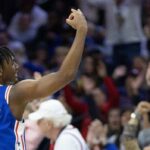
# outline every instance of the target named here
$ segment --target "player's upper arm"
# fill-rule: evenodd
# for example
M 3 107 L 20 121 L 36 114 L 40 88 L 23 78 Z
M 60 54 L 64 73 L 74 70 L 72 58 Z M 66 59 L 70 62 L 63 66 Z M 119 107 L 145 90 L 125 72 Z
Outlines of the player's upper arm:
M 50 95 L 63 87 L 74 78 L 68 76 L 64 74 L 59 74 L 59 72 L 55 72 L 57 73 L 52 73 L 44 76 L 40 79 L 36 80 L 24 80 L 20 82 L 13 86 L 10 92 L 10 97 L 11 99 L 21 101 L 19 100 L 27 101 L 31 101 L 38 98 L 42 98 Z

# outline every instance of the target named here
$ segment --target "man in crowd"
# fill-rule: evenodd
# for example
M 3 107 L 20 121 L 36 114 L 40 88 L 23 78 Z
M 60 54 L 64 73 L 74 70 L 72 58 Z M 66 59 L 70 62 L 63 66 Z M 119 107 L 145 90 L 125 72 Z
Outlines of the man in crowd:
M 44 135 L 51 140 L 51 150 L 88 150 L 88 148 L 85 141 L 84 140 L 77 128 L 75 128 L 71 125 L 70 124 L 72 117 L 66 110 L 64 106 L 57 100 L 49 100 L 42 103 L 37 111 L 32 113 L 29 115 L 29 119 L 33 121 L 36 121 L 39 127 Z

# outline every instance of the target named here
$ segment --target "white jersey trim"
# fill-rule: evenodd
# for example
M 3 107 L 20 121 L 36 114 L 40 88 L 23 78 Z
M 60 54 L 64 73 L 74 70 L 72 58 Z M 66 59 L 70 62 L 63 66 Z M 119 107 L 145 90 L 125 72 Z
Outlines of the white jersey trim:
M 12 87 L 12 85 L 11 85 L 7 87 L 5 93 L 5 98 L 8 105 L 9 103 L 9 97 L 10 91 Z
M 15 144 L 15 150 L 26 150 L 25 144 L 24 133 L 24 122 L 22 121 L 16 121 L 15 124 L 14 131 L 16 139 Z

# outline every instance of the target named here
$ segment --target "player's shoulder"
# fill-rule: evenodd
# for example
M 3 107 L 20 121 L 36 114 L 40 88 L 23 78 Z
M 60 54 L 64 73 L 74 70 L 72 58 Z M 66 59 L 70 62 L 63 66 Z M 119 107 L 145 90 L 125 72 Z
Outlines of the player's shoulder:
M 13 85 L 13 87 L 19 87 L 17 86 L 21 87 L 20 86 L 30 85 L 30 83 L 37 81 L 34 79 L 26 79 L 21 81 L 20 81 Z

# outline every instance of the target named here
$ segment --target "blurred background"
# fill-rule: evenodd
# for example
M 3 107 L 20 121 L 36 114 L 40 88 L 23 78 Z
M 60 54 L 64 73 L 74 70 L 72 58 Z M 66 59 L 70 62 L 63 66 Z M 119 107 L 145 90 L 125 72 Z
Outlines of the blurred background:
M 91 150 L 113 150 L 112 148 L 106 147 L 107 143 L 114 144 L 118 150 L 121 149 L 120 139 L 124 125 L 128 123 L 131 114 L 139 103 L 144 100 L 149 101 L 150 99 L 150 92 L 145 80 L 145 74 L 149 57 L 150 49 L 150 0 L 54 0 L 0 0 L 0 46 L 6 45 L 16 54 L 16 59 L 20 66 L 19 73 L 20 80 L 28 78 L 34 78 L 34 72 L 38 72 L 42 75 L 56 71 L 62 63 L 73 41 L 76 32 L 68 26 L 65 21 L 69 14 L 71 8 L 80 8 L 87 18 L 89 28 L 86 40 L 85 49 L 83 59 L 75 81 L 50 97 L 59 99 L 73 116 L 72 124 L 80 130 L 84 138 L 87 139 L 88 132 L 98 132 L 90 128 L 95 119 L 97 119 L 107 126 L 107 132 L 102 133 L 107 142 L 97 144 L 99 149 L 92 147 Z M 27 114 L 35 110 L 38 106 L 38 102 L 35 101 L 26 107 L 25 118 Z M 148 129 L 150 130 L 149 118 L 148 121 Z M 143 126 L 138 131 L 145 129 Z M 44 150 L 44 146 L 40 150 Z

